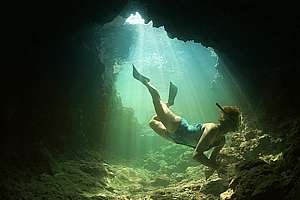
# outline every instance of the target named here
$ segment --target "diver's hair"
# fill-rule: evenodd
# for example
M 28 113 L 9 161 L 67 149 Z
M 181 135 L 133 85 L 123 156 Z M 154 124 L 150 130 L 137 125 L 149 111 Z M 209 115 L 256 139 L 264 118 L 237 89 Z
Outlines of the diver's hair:
M 220 124 L 230 124 L 231 128 L 232 126 L 232 131 L 237 131 L 240 125 L 240 117 L 241 113 L 239 108 L 235 106 L 224 106 L 222 107 L 224 111 L 220 111 L 220 118 L 219 120 Z

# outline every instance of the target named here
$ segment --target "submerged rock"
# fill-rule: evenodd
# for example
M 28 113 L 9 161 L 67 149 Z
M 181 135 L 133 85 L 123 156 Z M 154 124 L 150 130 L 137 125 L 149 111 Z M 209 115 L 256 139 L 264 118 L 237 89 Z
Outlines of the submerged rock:
M 229 200 L 233 198 L 234 193 L 233 189 L 230 188 L 224 192 L 220 194 L 220 200 Z
M 158 176 L 154 177 L 154 180 L 150 181 L 151 185 L 156 186 L 165 186 L 169 185 L 170 181 L 170 180 L 167 176 L 161 175 L 162 176 Z
M 208 169 L 191 158 L 192 149 L 176 145 L 168 145 L 154 152 L 150 152 L 144 159 L 133 161 L 120 160 L 113 163 L 105 163 L 103 159 L 93 158 L 93 154 L 85 159 L 76 158 L 70 159 L 66 158 L 52 159 L 51 173 L 32 176 L 30 179 L 26 178 L 26 172 L 20 173 L 7 172 L 15 178 L 6 181 L 2 181 L 0 186 L 1 196 L 10 197 L 5 199 L 38 199 L 104 199 L 178 199 L 221 199 L 225 200 L 234 199 L 264 199 L 268 198 L 279 199 L 295 199 L 299 194 L 299 181 L 300 168 L 298 140 L 294 139 L 285 150 L 281 151 L 281 140 L 258 130 L 250 130 L 227 136 L 229 140 L 221 151 L 217 159 L 221 167 L 213 172 L 210 177 L 205 176 Z M 295 134 L 298 132 L 293 129 Z

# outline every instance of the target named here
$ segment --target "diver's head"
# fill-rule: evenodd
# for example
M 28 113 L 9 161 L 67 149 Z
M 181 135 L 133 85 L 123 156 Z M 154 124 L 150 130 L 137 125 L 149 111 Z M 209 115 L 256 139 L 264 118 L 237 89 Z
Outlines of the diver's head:
M 219 109 L 221 109 L 219 123 L 220 121 L 221 126 L 225 127 L 229 130 L 227 131 L 237 131 L 239 128 L 241 122 L 240 117 L 240 115 L 241 113 L 239 108 L 235 106 L 224 106 Z

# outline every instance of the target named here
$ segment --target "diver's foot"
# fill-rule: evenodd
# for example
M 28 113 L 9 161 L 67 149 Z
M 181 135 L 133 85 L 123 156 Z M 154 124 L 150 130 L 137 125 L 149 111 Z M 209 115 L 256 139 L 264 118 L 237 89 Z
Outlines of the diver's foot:
M 151 80 L 150 79 L 146 77 L 139 73 L 133 64 L 132 63 L 133 69 L 133 77 L 138 80 L 142 82 L 143 83 L 147 83 Z
M 174 101 L 177 94 L 178 89 L 177 86 L 176 86 L 171 82 L 170 81 L 169 92 L 168 105 L 171 106 L 174 104 Z

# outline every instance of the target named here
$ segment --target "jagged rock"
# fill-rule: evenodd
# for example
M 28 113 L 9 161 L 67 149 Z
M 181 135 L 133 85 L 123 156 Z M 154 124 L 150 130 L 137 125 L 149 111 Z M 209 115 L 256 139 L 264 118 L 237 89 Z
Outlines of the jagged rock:
M 228 200 L 233 199 L 234 191 L 230 188 L 224 192 L 220 194 L 220 200 Z
M 171 177 L 177 181 L 179 182 L 179 181 L 183 180 L 186 176 L 186 174 L 184 173 L 177 173 L 175 172 L 171 174 Z
M 214 180 L 210 181 L 201 188 L 201 192 L 205 193 L 206 194 L 212 194 L 216 196 L 218 196 L 227 189 L 227 185 L 228 185 L 225 180 L 219 179 Z
M 155 179 L 150 182 L 152 184 L 150 185 L 157 186 L 165 186 L 169 185 L 170 181 L 170 180 L 167 176 L 159 175 L 161 176 L 157 176 L 153 178 Z

